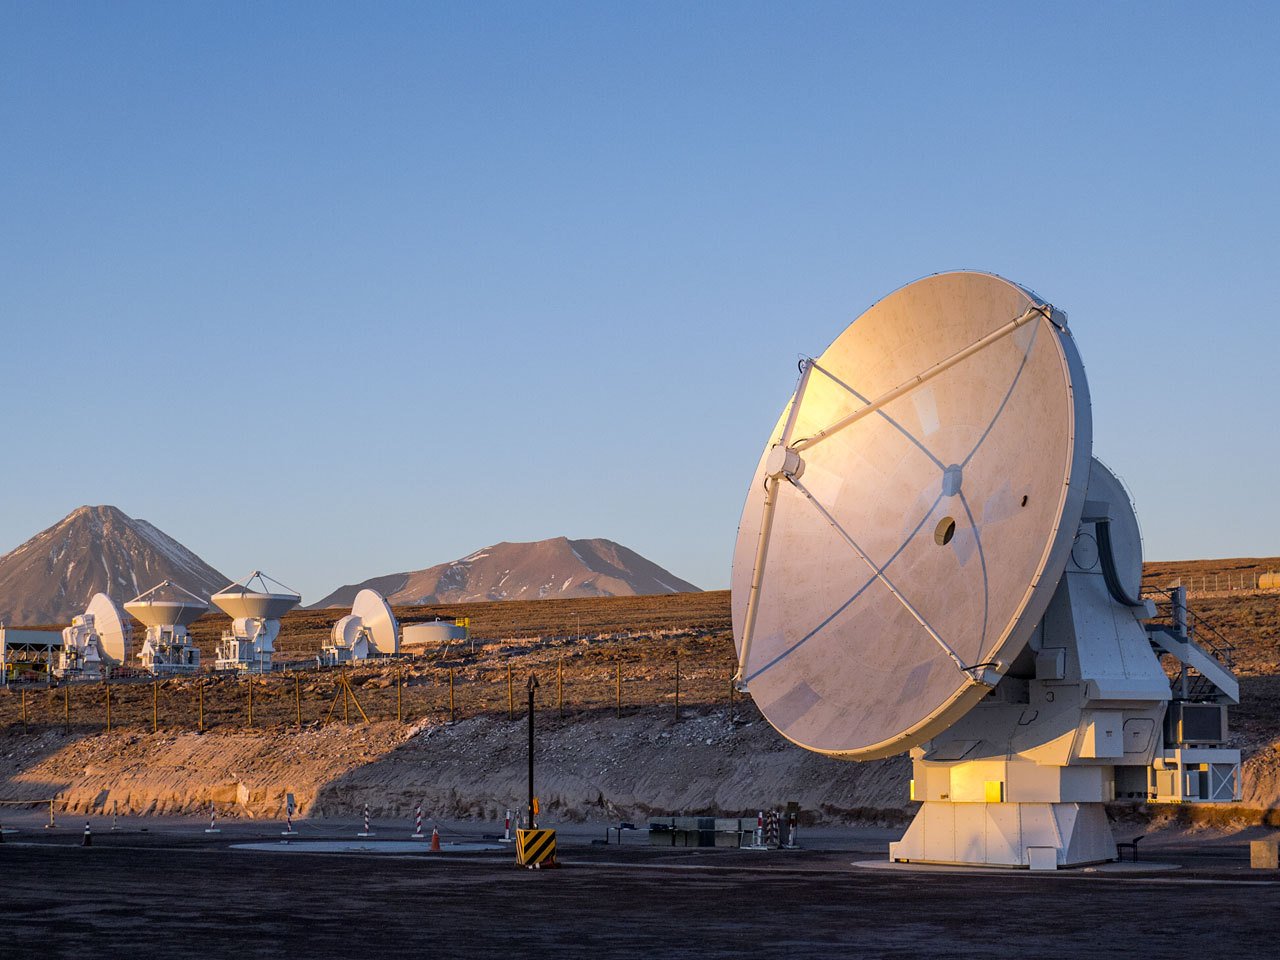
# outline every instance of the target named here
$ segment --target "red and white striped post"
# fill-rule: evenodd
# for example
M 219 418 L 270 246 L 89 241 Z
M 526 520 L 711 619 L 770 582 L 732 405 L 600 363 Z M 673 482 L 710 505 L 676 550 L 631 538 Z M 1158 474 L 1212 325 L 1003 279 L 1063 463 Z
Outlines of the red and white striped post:
M 364 830 L 356 835 L 359 837 L 371 837 L 376 835 L 370 830 L 370 813 L 367 801 L 364 806 L 363 813 Z
M 507 843 L 513 842 L 513 839 L 511 835 L 511 810 L 507 808 L 504 825 L 504 835 L 500 838 L 500 842 Z
M 420 803 L 416 806 L 415 817 L 415 828 L 414 833 L 410 836 L 414 839 L 426 839 L 426 835 L 422 832 L 422 807 Z
M 211 802 L 210 809 L 210 823 L 208 828 L 204 832 L 207 834 L 212 834 L 221 833 L 220 829 L 216 827 L 216 806 Z

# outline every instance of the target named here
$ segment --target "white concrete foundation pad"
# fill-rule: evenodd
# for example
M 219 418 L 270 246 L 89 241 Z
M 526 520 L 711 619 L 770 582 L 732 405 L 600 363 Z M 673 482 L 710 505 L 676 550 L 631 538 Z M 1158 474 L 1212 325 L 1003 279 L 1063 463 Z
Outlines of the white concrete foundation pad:
M 1060 868 L 1056 870 L 1035 871 L 1023 868 L 988 866 L 984 867 L 956 865 L 893 862 L 885 860 L 855 861 L 851 865 L 859 868 L 901 872 L 955 874 L 988 876 L 999 875 L 1058 876 L 1119 876 L 1166 872 L 1181 869 L 1179 864 L 1139 861 L 1112 862 L 1085 866 Z
M 288 841 L 283 840 L 276 842 L 232 843 L 232 849 L 272 853 L 334 853 L 357 854 L 400 854 L 409 853 L 420 854 L 427 852 L 420 841 L 406 840 L 365 841 L 319 840 Z M 503 850 L 495 844 L 462 842 L 441 844 L 440 854 Z

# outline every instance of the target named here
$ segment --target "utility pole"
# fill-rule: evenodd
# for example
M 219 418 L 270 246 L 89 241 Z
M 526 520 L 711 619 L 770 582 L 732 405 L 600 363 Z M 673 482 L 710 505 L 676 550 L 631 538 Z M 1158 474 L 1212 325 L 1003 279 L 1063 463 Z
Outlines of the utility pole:
M 535 729 L 534 714 L 535 692 L 539 686 L 536 674 L 531 672 L 527 684 L 528 702 L 528 829 L 536 829 L 534 783 Z

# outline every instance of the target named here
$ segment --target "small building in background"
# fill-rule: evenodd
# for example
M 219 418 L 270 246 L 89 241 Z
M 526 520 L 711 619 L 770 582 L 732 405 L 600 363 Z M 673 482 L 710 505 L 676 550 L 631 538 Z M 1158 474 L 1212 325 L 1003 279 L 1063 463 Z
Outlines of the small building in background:
M 0 625 L 0 675 L 6 684 L 26 674 L 30 678 L 48 677 L 53 673 L 55 660 L 60 656 L 63 644 L 62 632 L 55 629 L 16 628 Z
M 454 642 L 469 639 L 469 618 L 439 618 L 435 620 L 404 625 L 402 629 L 402 646 L 406 652 L 419 652 L 424 649 L 430 650 Z

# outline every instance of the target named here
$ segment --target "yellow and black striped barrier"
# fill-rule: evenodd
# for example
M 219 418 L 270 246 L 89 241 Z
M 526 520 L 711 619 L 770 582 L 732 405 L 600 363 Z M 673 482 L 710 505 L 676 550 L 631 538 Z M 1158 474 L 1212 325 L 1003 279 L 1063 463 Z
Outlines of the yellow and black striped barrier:
M 555 829 L 517 829 L 516 848 L 518 865 L 533 868 L 556 866 L 555 854 L 556 848 Z

